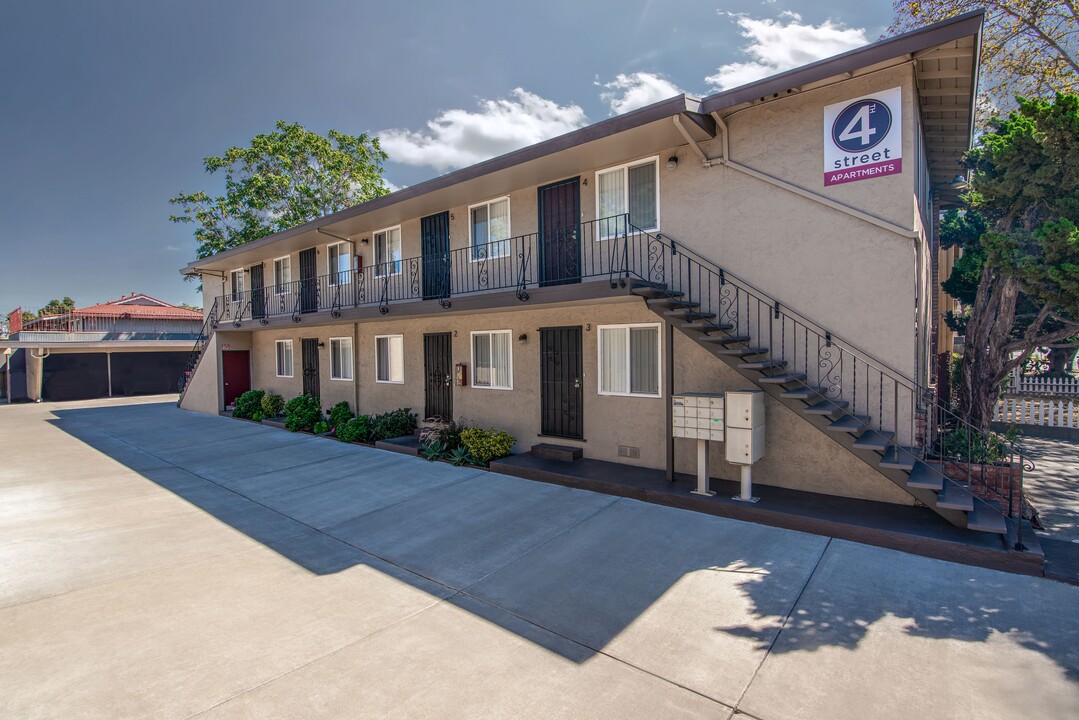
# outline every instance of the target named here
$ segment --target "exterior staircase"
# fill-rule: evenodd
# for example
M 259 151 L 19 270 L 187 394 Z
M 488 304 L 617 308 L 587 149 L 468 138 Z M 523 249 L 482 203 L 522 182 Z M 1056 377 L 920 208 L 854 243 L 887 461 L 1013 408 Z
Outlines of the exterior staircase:
M 181 405 L 192 378 L 200 365 L 205 349 L 211 340 L 220 320 L 219 303 L 216 299 L 206 318 L 183 371 L 179 379 L 179 396 L 177 400 L 177 408 Z
M 744 376 L 927 507 L 958 527 L 999 535 L 1021 550 L 1021 521 L 1014 509 L 1022 506 L 1021 482 L 1018 499 L 979 478 L 974 451 L 967 458 L 949 455 L 952 478 L 944 474 L 939 442 L 947 431 L 964 428 L 973 439 L 983 435 L 959 418 L 934 405 L 932 393 L 757 289 L 666 236 L 651 234 L 629 227 L 637 247 L 626 246 L 624 283 L 658 315 L 735 371 Z M 1012 461 L 1025 465 L 1020 448 L 1004 443 Z M 955 479 L 955 468 L 966 468 L 966 476 Z M 647 265 L 634 259 L 647 258 Z

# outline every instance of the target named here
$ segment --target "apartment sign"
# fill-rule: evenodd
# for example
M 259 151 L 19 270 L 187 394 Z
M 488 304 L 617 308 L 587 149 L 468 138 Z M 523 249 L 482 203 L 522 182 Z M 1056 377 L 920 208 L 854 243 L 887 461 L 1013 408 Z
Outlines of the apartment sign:
M 897 87 L 888 90 L 826 106 L 824 110 L 824 186 L 830 186 L 902 173 L 902 121 L 901 88 Z

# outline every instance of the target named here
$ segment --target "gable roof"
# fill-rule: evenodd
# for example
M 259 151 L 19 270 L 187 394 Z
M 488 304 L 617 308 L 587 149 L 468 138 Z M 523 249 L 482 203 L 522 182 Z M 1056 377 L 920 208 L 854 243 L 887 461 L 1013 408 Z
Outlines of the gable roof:
M 63 318 L 67 316 L 76 317 L 191 320 L 203 321 L 203 313 L 172 305 L 145 294 L 133 293 L 129 296 L 123 296 L 119 299 L 82 308 L 76 308 L 67 314 L 41 317 L 26 323 L 26 327 L 38 322 Z
M 359 219 L 369 215 L 378 228 L 487 197 L 505 194 L 508 189 L 537 184 L 536 178 L 558 179 L 576 174 L 576 169 L 559 173 L 558 156 L 573 148 L 586 148 L 596 167 L 602 167 L 617 148 L 682 146 L 686 140 L 669 119 L 684 118 L 683 126 L 700 141 L 715 137 L 715 122 L 709 114 L 721 114 L 908 61 L 933 68 L 942 61 L 955 67 L 947 78 L 933 74 L 918 77 L 922 113 L 934 121 L 952 121 L 942 127 L 947 147 L 927 146 L 934 184 L 954 177 L 961 169 L 956 147 L 968 148 L 972 137 L 980 41 L 984 10 L 977 10 L 701 99 L 683 94 L 420 183 L 188 264 L 180 272 L 184 275 L 235 268 L 260 259 L 263 247 L 292 239 L 297 246 L 302 238 L 309 247 L 318 235 L 337 236 L 363 231 Z M 512 182 L 526 163 L 530 165 L 531 182 Z M 971 68 L 962 71 L 960 59 L 972 58 Z M 395 221 L 394 208 L 409 207 L 408 218 L 399 211 Z M 470 194 L 459 192 L 465 185 L 474 189 Z M 656 138 L 670 139 L 667 144 L 656 144 Z M 923 69 L 923 73 L 946 72 Z M 280 250 L 288 251 L 288 242 Z

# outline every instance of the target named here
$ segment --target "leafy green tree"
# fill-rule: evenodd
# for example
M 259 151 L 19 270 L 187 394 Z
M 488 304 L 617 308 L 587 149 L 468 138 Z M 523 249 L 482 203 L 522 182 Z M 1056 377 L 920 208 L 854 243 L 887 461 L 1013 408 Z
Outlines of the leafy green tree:
M 974 298 L 969 298 L 970 275 L 977 258 L 948 280 L 952 292 L 968 296 L 970 313 L 965 326 L 966 341 L 957 396 L 961 409 L 977 427 L 985 427 L 991 419 L 1000 384 L 1014 368 L 1026 362 L 1036 348 L 1065 344 L 1079 334 L 1079 165 L 1079 95 L 1058 95 L 1055 101 L 1019 99 L 1019 109 L 1007 117 L 991 120 L 991 131 L 982 136 L 978 147 L 967 153 L 966 162 L 973 172 L 968 200 L 972 208 L 984 217 L 988 229 L 979 236 L 974 253 L 985 253 Z
M 197 258 L 204 258 L 388 193 L 382 177 L 385 156 L 377 139 L 364 134 L 352 136 L 331 129 L 326 138 L 297 124 L 277 121 L 274 132 L 256 135 L 248 147 L 231 147 L 223 155 L 204 158 L 204 167 L 209 174 L 224 172 L 225 190 L 223 195 L 212 196 L 205 191 L 178 194 L 169 201 L 182 208 L 182 213 L 170 216 L 172 222 L 192 224 L 198 245 Z
M 981 52 L 980 97 L 982 110 L 1014 106 L 1012 99 L 1018 94 L 1027 97 L 1051 97 L 1056 92 L 1079 94 L 1079 26 L 1076 21 L 1075 0 L 892 0 L 896 18 L 888 31 L 895 33 L 913 29 L 984 7 L 986 15 Z
M 75 308 L 75 304 L 72 298 L 65 296 L 62 300 L 56 299 L 51 300 L 39 311 L 39 316 L 59 315 L 73 311 Z

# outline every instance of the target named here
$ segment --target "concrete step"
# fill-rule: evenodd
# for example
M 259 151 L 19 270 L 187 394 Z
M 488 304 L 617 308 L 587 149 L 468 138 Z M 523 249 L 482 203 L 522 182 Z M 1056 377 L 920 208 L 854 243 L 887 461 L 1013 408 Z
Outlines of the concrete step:
M 698 342 L 707 343 L 713 343 L 726 346 L 741 343 L 747 343 L 752 339 L 747 335 L 710 335 L 704 337 L 698 338 Z
M 967 525 L 968 529 L 1004 535 L 1008 532 L 1004 516 L 994 507 L 980 499 L 975 499 L 973 511 L 969 512 Z
M 887 432 L 871 431 L 861 435 L 853 444 L 854 448 L 866 450 L 873 450 L 883 452 L 890 446 L 895 433 Z
M 739 357 L 745 357 L 766 354 L 769 349 L 762 347 L 731 347 L 726 345 L 719 349 L 713 351 L 719 355 Z
M 782 373 L 774 375 L 767 375 L 758 379 L 757 382 L 761 384 L 785 384 L 803 381 L 807 378 L 804 373 Z
M 679 309 L 688 310 L 700 307 L 700 303 L 688 301 L 677 298 L 665 297 L 646 299 L 646 303 L 651 310 L 658 312 L 662 312 L 665 310 L 674 310 Z
M 910 449 L 892 446 L 886 453 L 878 464 L 881 468 L 904 470 L 910 472 L 918 461 L 916 455 Z
M 812 415 L 833 416 L 845 410 L 849 405 L 847 401 L 831 400 L 823 400 L 819 402 L 803 409 L 803 414 Z
M 784 399 L 794 399 L 809 402 L 819 397 L 821 393 L 817 390 L 807 386 L 785 391 L 779 396 Z
M 940 492 L 943 488 L 945 479 L 938 469 L 920 461 L 916 461 L 914 466 L 906 483 L 907 487 L 932 490 Z
M 780 360 L 765 360 L 761 361 L 754 361 L 739 363 L 738 367 L 745 369 L 749 369 L 762 371 L 776 369 L 780 369 L 786 366 L 786 361 Z
M 652 283 L 638 279 L 630 280 L 630 292 L 635 295 L 647 298 L 673 298 L 682 297 L 684 293 L 668 290 L 666 285 L 658 283 Z
M 700 312 L 690 309 L 674 309 L 663 312 L 663 315 L 674 320 L 682 320 L 687 323 L 691 323 L 706 320 L 710 320 L 716 317 L 715 313 Z
M 839 432 L 857 434 L 866 428 L 870 422 L 870 418 L 864 416 L 846 415 L 827 425 L 826 430 L 833 432 Z
M 536 457 L 567 462 L 571 462 L 582 457 L 582 449 L 579 447 L 560 445 L 548 443 L 543 443 L 531 446 L 531 454 Z
M 945 480 L 942 490 L 938 494 L 936 505 L 941 508 L 959 510 L 970 512 L 974 510 L 974 498 L 970 491 L 966 488 L 951 480 Z

